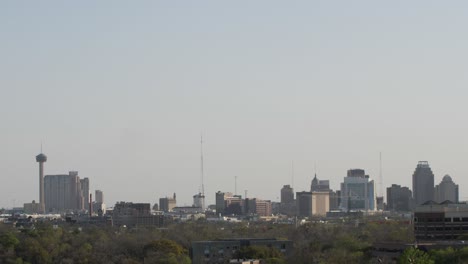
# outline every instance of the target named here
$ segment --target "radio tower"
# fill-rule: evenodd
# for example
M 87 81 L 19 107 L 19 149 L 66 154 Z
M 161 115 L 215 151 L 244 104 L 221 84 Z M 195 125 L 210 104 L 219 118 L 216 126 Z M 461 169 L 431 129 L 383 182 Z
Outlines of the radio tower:
M 379 174 L 378 191 L 379 193 L 376 198 L 377 206 L 377 210 L 384 210 L 383 194 L 382 183 L 382 154 L 380 151 L 379 156 Z
M 382 168 L 382 154 L 380 151 L 379 160 L 379 186 L 380 196 L 384 196 L 382 185 L 383 185 Z
M 204 167 L 203 150 L 203 139 L 201 134 L 201 142 L 200 140 L 201 145 L 200 149 L 201 153 L 201 193 L 204 198 Z
M 205 204 L 204 185 L 204 169 L 203 150 L 203 139 L 201 134 L 200 147 L 200 169 L 201 187 L 200 185 L 201 191 L 199 188 L 199 193 L 193 196 L 194 201 L 193 205 L 196 207 L 199 207 L 204 213 L 205 209 Z

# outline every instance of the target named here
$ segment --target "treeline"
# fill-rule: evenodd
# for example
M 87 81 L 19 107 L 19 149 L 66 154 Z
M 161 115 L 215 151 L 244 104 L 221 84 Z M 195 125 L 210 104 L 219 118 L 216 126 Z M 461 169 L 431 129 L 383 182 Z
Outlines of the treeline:
M 151 228 L 124 228 L 66 225 L 55 227 L 48 223 L 37 223 L 34 229 L 19 230 L 12 227 L 0 224 L 0 263 L 104 263 L 119 263 L 123 264 L 144 263 L 191 263 L 189 253 L 191 242 L 196 241 L 235 238 L 268 238 L 287 239 L 293 241 L 295 247 L 287 256 L 277 251 L 264 248 L 246 248 L 239 251 L 236 256 L 242 258 L 261 258 L 268 259 L 267 263 L 368 263 L 374 261 L 371 254 L 373 243 L 382 241 L 405 243 L 414 241 L 409 226 L 396 222 L 368 222 L 364 224 L 352 223 L 313 223 L 297 227 L 293 225 L 262 223 L 210 223 L 201 220 L 182 223 L 173 223 L 163 229 Z M 447 255 L 455 254 L 457 260 L 465 260 L 465 255 L 456 250 L 443 253 Z M 433 253 L 430 257 L 436 260 L 441 253 Z
M 423 264 L 445 264 L 464 263 L 468 263 L 468 247 L 458 248 L 460 249 L 455 249 L 450 247 L 443 249 L 431 250 L 427 252 L 425 251 L 414 248 L 410 248 L 406 249 L 404 253 L 399 257 L 399 263 L 404 264 L 408 263 Z

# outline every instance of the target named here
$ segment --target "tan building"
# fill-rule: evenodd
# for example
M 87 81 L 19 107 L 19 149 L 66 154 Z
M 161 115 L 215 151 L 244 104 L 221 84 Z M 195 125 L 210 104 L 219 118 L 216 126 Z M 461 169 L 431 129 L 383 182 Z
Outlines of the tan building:
M 45 206 L 46 212 L 82 211 L 87 209 L 85 201 L 86 201 L 85 195 L 89 193 L 89 181 L 87 177 L 82 180 L 81 181 L 77 171 L 70 171 L 69 174 L 59 175 L 46 175 L 44 178 L 44 184 Z
M 329 211 L 330 207 L 330 202 L 329 204 L 330 198 L 330 192 L 328 191 L 318 191 L 316 192 L 312 192 L 312 215 L 315 216 L 325 216 L 328 211 Z
M 41 205 L 40 203 L 36 203 L 34 199 L 32 202 L 33 203 L 25 203 L 23 209 L 26 214 L 37 214 L 41 213 Z
M 256 212 L 258 216 L 271 216 L 272 214 L 272 210 L 271 201 L 269 200 L 256 200 Z
M 296 192 L 297 210 L 297 216 L 304 217 L 321 216 L 325 216 L 330 209 L 330 196 L 329 191 L 324 191 L 322 192 L 319 191 L 315 192 Z

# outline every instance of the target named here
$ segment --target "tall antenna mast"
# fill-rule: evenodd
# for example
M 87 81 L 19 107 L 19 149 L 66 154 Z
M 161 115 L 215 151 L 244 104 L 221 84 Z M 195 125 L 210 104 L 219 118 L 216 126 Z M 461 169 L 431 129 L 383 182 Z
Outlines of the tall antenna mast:
M 200 147 L 201 155 L 201 193 L 204 197 L 204 167 L 203 150 L 203 138 L 201 134 L 201 139 L 200 143 L 201 143 Z
M 291 173 L 292 183 L 291 184 L 293 189 L 294 187 L 294 161 L 292 161 L 292 166 L 291 171 L 292 169 Z
M 235 195 L 237 195 L 237 176 L 235 176 Z
M 382 180 L 383 182 L 382 173 L 382 154 L 380 151 L 379 156 L 379 188 L 380 196 L 383 197 Z

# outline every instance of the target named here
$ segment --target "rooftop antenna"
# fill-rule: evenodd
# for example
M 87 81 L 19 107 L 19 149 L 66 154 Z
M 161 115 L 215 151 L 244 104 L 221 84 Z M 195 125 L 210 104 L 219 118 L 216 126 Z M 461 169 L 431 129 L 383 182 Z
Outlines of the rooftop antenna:
M 201 155 L 201 193 L 204 197 L 204 167 L 203 150 L 203 138 L 201 134 L 201 139 L 200 143 L 201 143 L 200 147 Z
M 314 161 L 314 171 L 315 177 L 317 174 L 317 168 L 316 161 Z
M 237 176 L 235 176 L 235 195 L 237 195 Z
M 380 196 L 383 197 L 382 180 L 383 182 L 382 173 L 382 152 L 380 152 L 379 155 L 379 188 Z
M 291 173 L 292 183 L 291 184 L 293 189 L 294 187 L 294 161 L 292 161 L 292 168 L 290 169 L 292 169 Z

